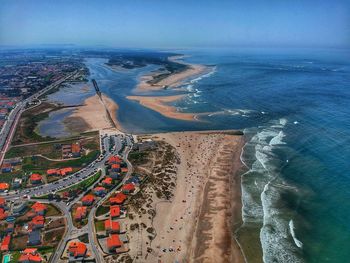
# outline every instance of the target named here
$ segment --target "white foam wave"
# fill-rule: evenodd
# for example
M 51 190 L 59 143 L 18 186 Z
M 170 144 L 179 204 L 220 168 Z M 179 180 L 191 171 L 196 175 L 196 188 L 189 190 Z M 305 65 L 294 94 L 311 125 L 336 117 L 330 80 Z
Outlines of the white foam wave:
M 291 220 L 289 222 L 289 227 L 292 238 L 293 236 L 294 243 L 295 243 L 297 247 L 301 248 L 303 247 L 303 243 L 299 240 L 296 238 L 295 229 L 294 222 L 295 221 Z

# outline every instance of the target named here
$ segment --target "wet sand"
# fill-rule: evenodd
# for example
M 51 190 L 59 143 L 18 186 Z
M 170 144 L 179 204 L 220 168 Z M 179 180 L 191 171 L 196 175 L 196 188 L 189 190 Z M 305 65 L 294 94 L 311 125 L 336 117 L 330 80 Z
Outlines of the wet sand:
M 94 130 L 113 128 L 118 128 L 116 129 L 121 130 L 121 126 L 118 120 L 117 121 L 116 113 L 118 109 L 118 105 L 110 98 L 103 94 L 101 100 L 97 94 L 85 100 L 83 106 L 77 107 L 69 117 L 65 119 L 65 122 L 68 127 L 74 129 L 74 127 L 80 127 L 80 132 Z
M 244 258 L 233 234 L 241 224 L 241 189 L 239 172 L 243 168 L 239 158 L 244 142 L 243 137 L 221 132 L 182 132 L 178 133 L 171 133 L 157 134 L 152 137 L 158 140 L 164 140 L 175 147 L 179 154 L 181 161 L 178 168 L 174 198 L 169 202 L 158 203 L 156 207 L 156 215 L 153 221 L 153 226 L 158 234 L 152 242 L 152 248 L 154 252 L 148 255 L 146 262 L 173 262 L 177 260 L 181 262 L 244 262 Z M 172 253 L 169 248 L 174 250 Z
M 145 107 L 146 107 L 155 111 L 156 111 L 166 117 L 176 119 L 182 120 L 193 121 L 197 120 L 196 118 L 196 114 L 179 112 L 175 106 L 169 105 L 169 103 L 182 99 L 187 95 L 175 95 L 173 96 L 127 96 L 128 99 L 133 100 L 138 102 Z

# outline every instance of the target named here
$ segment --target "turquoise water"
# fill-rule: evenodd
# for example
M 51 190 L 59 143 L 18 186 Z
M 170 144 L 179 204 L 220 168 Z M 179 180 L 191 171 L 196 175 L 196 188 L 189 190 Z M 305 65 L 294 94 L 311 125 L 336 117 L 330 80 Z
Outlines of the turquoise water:
M 11 258 L 11 256 L 12 255 L 8 254 L 4 256 L 3 259 L 3 263 L 7 263 L 10 262 Z
M 126 130 L 133 133 L 206 129 L 243 129 L 248 140 L 241 158 L 249 170 L 242 177 L 243 227 L 256 226 L 259 230 L 260 241 L 265 262 L 350 262 L 350 176 L 349 172 L 350 146 L 350 54 L 348 50 L 285 50 L 232 49 L 230 50 L 210 50 L 180 51 L 192 56 L 186 60 L 192 62 L 215 65 L 214 70 L 207 75 L 190 80 L 184 87 L 187 97 L 176 104 L 180 111 L 208 113 L 201 117 L 207 122 L 193 122 L 173 120 L 126 99 L 127 95 L 135 94 L 135 86 L 140 75 L 157 68 L 156 66 L 121 72 L 112 71 L 103 65 L 104 59 L 89 59 L 86 63 L 91 73 L 90 78 L 96 79 L 102 91 L 119 103 L 118 117 Z M 173 91 L 164 91 L 164 95 L 173 94 Z

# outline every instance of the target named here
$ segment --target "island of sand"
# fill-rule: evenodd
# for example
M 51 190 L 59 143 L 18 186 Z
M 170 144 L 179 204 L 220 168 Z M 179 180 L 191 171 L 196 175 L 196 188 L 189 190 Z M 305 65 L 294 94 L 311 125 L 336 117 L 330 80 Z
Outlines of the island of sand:
M 138 137 L 142 141 L 152 140 L 157 146 L 151 152 L 139 152 L 148 156 L 147 161 L 136 161 L 135 172 L 146 175 L 148 179 L 145 183 L 141 192 L 133 197 L 130 211 L 133 215 L 126 223 L 131 226 L 139 226 L 139 231 L 130 231 L 130 258 L 138 257 L 141 262 L 232 262 L 240 263 L 244 261 L 244 256 L 236 240 L 234 234 L 241 224 L 241 195 L 240 174 L 242 167 L 240 156 L 244 141 L 242 136 L 227 132 L 211 131 L 213 132 L 185 132 L 165 133 Z

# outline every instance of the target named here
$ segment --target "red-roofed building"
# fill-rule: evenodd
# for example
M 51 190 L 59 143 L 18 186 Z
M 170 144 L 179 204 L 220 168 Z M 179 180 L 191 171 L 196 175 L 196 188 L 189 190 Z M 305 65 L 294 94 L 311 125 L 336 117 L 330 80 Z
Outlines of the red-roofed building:
M 93 190 L 94 194 L 97 196 L 103 196 L 105 195 L 107 191 L 106 192 L 106 188 L 99 186 L 100 187 L 95 187 Z
M 27 263 L 42 262 L 42 258 L 41 257 L 38 253 L 36 248 L 26 248 L 22 253 L 18 261 L 19 262 L 23 263 Z
M 30 180 L 31 184 L 38 184 L 42 183 L 42 176 L 39 174 L 34 173 L 34 175 L 33 173 L 30 177 Z
M 118 234 L 111 234 L 113 235 L 109 235 L 111 236 L 107 238 L 107 247 L 109 251 L 113 251 L 117 248 L 121 247 L 122 246 L 122 242 L 121 242 L 119 237 Z
M 118 156 L 117 155 L 109 157 L 108 162 L 111 166 L 111 164 L 116 164 L 121 162 L 121 158 Z
M 1 208 L 5 208 L 6 204 L 6 202 L 4 198 L 0 197 L 0 206 Z
M 0 183 L 0 192 L 1 192 L 5 191 L 9 189 L 9 184 L 7 183 Z
M 6 219 L 8 215 L 5 211 L 4 208 L 0 208 L 0 220 L 5 220 Z
M 82 203 L 84 206 L 88 206 L 92 205 L 95 199 L 93 195 L 91 194 L 87 194 L 89 195 L 85 195 L 82 199 Z
M 118 205 L 122 204 L 126 199 L 128 197 L 123 193 L 120 192 L 118 193 L 113 197 L 112 196 L 109 200 L 111 205 L 117 204 Z
M 47 206 L 39 202 L 36 202 L 36 203 L 31 206 L 33 207 L 31 207 L 33 212 L 38 215 L 44 215 L 47 209 Z
M 60 175 L 62 176 L 66 176 L 68 174 L 72 173 L 73 171 L 72 167 L 65 167 L 67 168 L 63 168 L 59 170 Z
M 45 223 L 45 219 L 44 216 L 40 215 L 36 216 L 32 219 L 31 223 L 32 227 L 32 229 L 34 229 L 43 228 Z
M 86 218 L 87 212 L 87 207 L 85 206 L 79 206 L 81 207 L 77 207 L 76 212 L 74 218 L 77 221 L 79 221 L 85 218 Z
M 125 194 L 133 193 L 135 191 L 135 187 L 133 183 L 129 183 L 122 186 L 122 192 Z
M 48 169 L 47 171 L 47 175 L 51 176 L 55 176 L 59 174 L 59 170 L 57 169 Z
M 123 167 L 122 169 L 121 167 L 121 172 L 123 173 L 127 173 L 128 172 L 128 168 L 127 167 Z
M 115 221 L 110 220 L 112 219 L 106 219 L 104 223 L 106 232 L 109 234 L 110 233 L 119 233 L 120 231 L 120 226 L 119 222 Z
M 102 182 L 103 185 L 107 187 L 111 187 L 113 182 L 113 179 L 110 177 L 106 177 Z
M 2 173 L 8 173 L 12 171 L 12 165 L 9 163 L 4 163 L 1 168 Z
M 117 205 L 113 205 L 115 206 L 111 206 L 110 209 L 110 214 L 111 218 L 116 218 L 120 216 L 120 207 Z
M 0 249 L 1 252 L 5 252 L 9 250 L 9 245 L 11 240 L 11 236 L 9 235 L 7 235 L 7 236 L 3 238 Z
M 74 157 L 80 157 L 81 153 L 81 147 L 79 143 L 73 143 L 71 147 L 72 155 Z
M 85 244 L 81 242 L 71 242 L 69 245 L 68 251 L 69 255 L 75 258 L 84 257 L 85 257 L 87 252 L 87 248 Z

